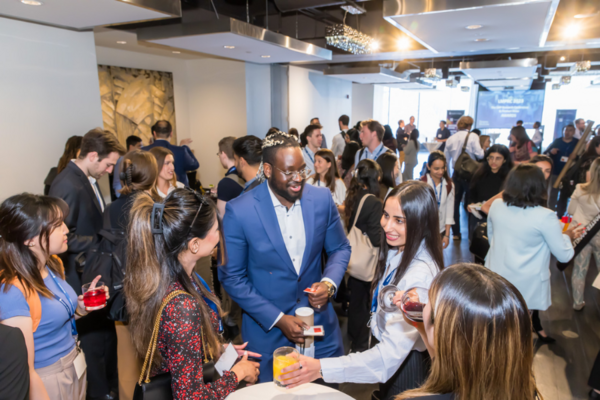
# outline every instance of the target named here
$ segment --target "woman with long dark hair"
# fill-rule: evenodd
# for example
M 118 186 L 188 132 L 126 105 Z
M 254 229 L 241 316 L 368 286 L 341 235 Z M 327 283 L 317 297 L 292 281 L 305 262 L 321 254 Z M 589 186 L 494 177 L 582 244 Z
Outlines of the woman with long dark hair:
M 423 323 L 418 324 L 421 337 L 428 345 L 432 361 L 431 371 L 425 383 L 419 388 L 404 392 L 395 399 L 479 400 L 483 399 L 498 400 L 532 400 L 539 399 L 533 372 L 533 360 L 534 354 L 531 324 L 526 303 L 517 289 L 507 280 L 479 265 L 463 263 L 448 267 L 436 276 L 429 291 L 429 300 L 423 311 Z
M 471 180 L 466 202 L 469 213 L 469 238 L 478 222 L 485 222 L 485 215 L 481 215 L 482 219 L 478 218 L 470 212 L 476 203 L 483 203 L 500 193 L 502 189 L 504 182 L 513 165 L 509 150 L 505 145 L 496 144 L 486 151 L 485 156 L 478 169 Z
M 419 136 L 419 132 L 416 128 L 411 131 L 408 142 L 404 148 L 404 152 L 405 156 L 404 162 L 403 181 L 413 180 L 413 171 L 418 162 L 418 153 L 420 149 L 420 144 L 418 140 Z
M 85 307 L 82 295 L 78 297 L 72 287 L 65 281 L 63 264 L 57 255 L 68 250 L 67 239 L 68 229 L 63 221 L 70 211 L 67 204 L 60 198 L 23 193 L 6 199 L 0 206 L 0 317 L 2 324 L 20 329 L 25 337 L 29 362 L 30 384 L 30 399 L 73 400 L 84 400 L 86 393 L 86 377 L 85 368 L 79 374 L 76 367 L 84 356 L 77 344 L 77 329 L 74 321 L 88 314 L 90 310 Z M 94 289 L 98 276 L 90 287 Z
M 510 143 L 510 151 L 511 157 L 515 165 L 527 162 L 538 153 L 533 149 L 533 143 L 527 134 L 525 128 L 522 126 L 516 126 L 511 129 L 509 137 Z
M 559 262 L 568 262 L 574 255 L 572 241 L 581 235 L 584 226 L 573 225 L 563 233 L 555 213 L 547 208 L 547 188 L 543 173 L 536 165 L 524 164 L 516 167 L 508 175 L 501 201 L 495 200 L 490 209 L 487 221 L 487 235 L 491 245 L 485 261 L 485 266 L 508 280 L 521 292 L 530 310 L 546 310 L 551 304 L 550 267 L 550 255 L 553 254 Z M 541 342 L 550 342 L 555 341 L 545 334 L 536 312 L 533 316 L 533 326 Z
M 344 182 L 347 188 L 349 189 L 355 167 L 354 164 L 356 154 L 360 149 L 361 147 L 359 143 L 354 141 L 349 141 L 346 145 L 342 154 L 341 160 L 338 160 L 338 168 L 341 178 Z
M 346 196 L 346 187 L 339 174 L 335 157 L 332 151 L 327 149 L 321 149 L 315 153 L 314 163 L 315 173 L 305 182 L 314 186 L 327 187 L 331 192 L 335 203 L 338 207 L 344 204 Z
M 49 172 L 44 182 L 44 195 L 48 195 L 51 187 L 52 183 L 58 174 L 64 170 L 70 161 L 77 158 L 79 154 L 83 137 L 81 136 L 72 136 L 67 140 L 63 154 L 59 160 L 57 167 L 52 167 Z
M 193 270 L 199 258 L 209 256 L 218 243 L 223 243 L 216 207 L 213 202 L 190 189 L 176 189 L 160 203 L 155 203 L 150 196 L 141 195 L 136 197 L 132 207 L 128 235 L 127 273 L 124 282 L 127 309 L 129 314 L 131 338 L 138 357 L 143 358 L 148 350 L 155 322 L 162 304 L 174 291 L 185 291 L 169 300 L 163 311 L 158 330 L 158 343 L 151 367 L 154 373 L 170 373 L 174 399 L 225 399 L 243 379 L 251 383 L 257 380 L 259 364 L 247 360 L 248 354 L 220 379 L 204 385 L 202 371 L 203 360 L 218 359 L 224 350 L 219 340 L 220 310 L 219 301 L 206 284 Z M 243 350 L 243 346 L 236 346 L 239 355 Z M 227 254 L 223 248 L 220 255 Z
M 437 206 L 432 188 L 420 181 L 408 181 L 397 186 L 386 198 L 384 212 L 380 222 L 383 233 L 380 251 L 380 258 L 372 288 L 372 306 L 373 317 L 370 324 L 370 331 L 380 341 L 377 345 L 361 353 L 353 353 L 342 357 L 317 360 L 300 355 L 300 364 L 286 368 L 283 373 L 291 371 L 283 381 L 291 387 L 321 378 L 330 383 L 352 382 L 359 383 L 380 383 L 379 400 L 390 400 L 403 391 L 418 387 L 427 377 L 429 361 L 425 345 L 416 328 L 405 321 L 399 310 L 386 313 L 378 302 L 378 294 L 385 285 L 395 285 L 400 292 L 415 287 L 428 288 L 439 271 L 443 269 L 443 254 L 441 238 L 438 232 L 439 223 Z
M 400 171 L 398 158 L 395 153 L 386 152 L 379 156 L 376 161 L 380 166 L 382 170 L 382 174 L 380 196 L 382 202 L 392 189 L 402 182 L 402 175 Z
M 442 237 L 443 249 L 447 248 L 449 244 L 450 232 L 451 226 L 454 225 L 454 185 L 448 173 L 446 155 L 441 151 L 437 150 L 430 153 L 427 164 L 427 172 L 420 180 L 431 186 L 434 192 L 439 213 L 439 223 L 440 221 L 439 231 Z

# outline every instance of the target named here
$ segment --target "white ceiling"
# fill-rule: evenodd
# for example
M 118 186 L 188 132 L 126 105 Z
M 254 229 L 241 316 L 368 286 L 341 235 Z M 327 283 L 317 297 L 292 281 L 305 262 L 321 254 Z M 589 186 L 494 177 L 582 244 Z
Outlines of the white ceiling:
M 43 4 L 39 6 L 24 5 L 20 0 L 0 0 L 0 16 L 4 16 L 69 28 L 82 29 L 97 26 L 156 19 L 172 17 L 168 14 L 116 0 L 40 0 Z
M 400 83 L 403 82 L 408 82 L 408 79 L 404 79 L 401 74 L 389 69 L 378 67 L 362 67 L 358 68 L 333 68 L 324 70 L 324 74 L 330 76 L 351 81 L 356 83 L 369 84 Z
M 515 90 L 526 90 L 531 89 L 532 79 L 508 79 L 506 80 L 481 80 L 477 82 L 481 85 L 492 91 L 499 90 L 505 90 L 506 87 L 511 87 Z

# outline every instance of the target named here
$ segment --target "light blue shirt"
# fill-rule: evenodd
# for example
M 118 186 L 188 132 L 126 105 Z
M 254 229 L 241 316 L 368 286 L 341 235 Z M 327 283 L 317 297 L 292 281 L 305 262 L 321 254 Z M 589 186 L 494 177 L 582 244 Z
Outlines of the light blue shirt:
M 364 159 L 368 159 L 376 161 L 379 156 L 387 151 L 391 150 L 382 144 L 384 143 L 380 143 L 372 152 L 366 147 L 360 150 L 356 153 L 354 167 L 356 168 L 359 162 Z
M 310 169 L 312 172 L 310 173 L 315 173 L 314 165 L 315 153 L 307 146 L 302 149 L 302 153 L 306 164 L 306 168 Z
M 118 160 L 114 167 L 113 180 L 113 185 L 112 185 L 115 192 L 116 198 L 120 197 L 120 196 L 119 190 L 123 189 L 122 188 L 121 182 L 120 180 L 121 164 L 123 160 L 124 156 L 121 156 Z

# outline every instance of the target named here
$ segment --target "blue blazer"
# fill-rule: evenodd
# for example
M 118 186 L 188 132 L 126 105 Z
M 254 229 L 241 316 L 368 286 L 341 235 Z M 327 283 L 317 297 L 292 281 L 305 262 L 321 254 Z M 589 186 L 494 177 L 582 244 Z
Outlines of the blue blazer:
M 188 146 L 179 146 L 171 144 L 168 140 L 162 139 L 157 139 L 153 144 L 143 147 L 142 150 L 148 151 L 155 147 L 164 147 L 172 151 L 174 156 L 174 164 L 177 180 L 187 186 L 189 186 L 189 182 L 187 176 L 187 171 L 196 171 L 199 167 L 199 163 L 194 155 L 191 151 Z
M 351 248 L 343 229 L 339 215 L 329 189 L 304 185 L 301 203 L 306 235 L 306 246 L 299 276 L 295 269 L 285 246 L 269 191 L 266 182 L 227 203 L 223 226 L 227 255 L 226 264 L 218 267 L 219 279 L 227 292 L 243 309 L 242 336 L 244 341 L 248 341 L 248 350 L 262 354 L 259 382 L 272 381 L 272 358 L 274 349 L 284 346 L 294 346 L 277 327 L 270 329 L 280 313 L 295 315 L 295 310 L 300 307 L 310 307 L 308 295 L 302 291 L 326 276 L 339 286 L 345 274 L 351 253 Z M 322 311 L 315 310 L 315 325 L 324 325 L 325 337 L 315 339 L 315 358 L 343 356 L 342 338 L 337 317 L 330 301 Z M 329 256 L 323 272 L 321 258 L 323 248 Z

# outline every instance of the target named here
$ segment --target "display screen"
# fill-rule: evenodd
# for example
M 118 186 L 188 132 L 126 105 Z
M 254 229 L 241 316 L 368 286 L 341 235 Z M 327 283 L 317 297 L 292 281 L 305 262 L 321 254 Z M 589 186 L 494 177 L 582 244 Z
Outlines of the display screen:
M 545 90 L 529 90 L 527 91 L 505 91 L 479 92 L 478 97 L 476 123 L 475 121 L 476 128 L 483 129 L 509 129 L 516 125 L 517 120 L 522 120 L 524 128 L 528 129 L 533 128 L 533 124 L 537 121 L 541 121 L 542 118 Z

